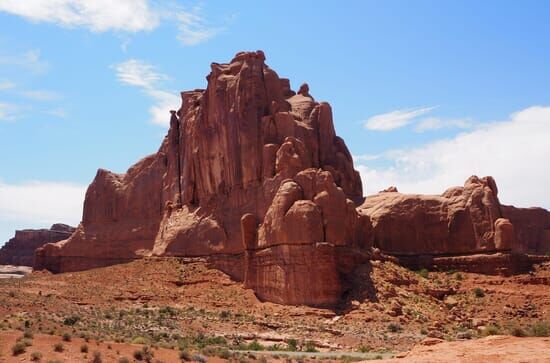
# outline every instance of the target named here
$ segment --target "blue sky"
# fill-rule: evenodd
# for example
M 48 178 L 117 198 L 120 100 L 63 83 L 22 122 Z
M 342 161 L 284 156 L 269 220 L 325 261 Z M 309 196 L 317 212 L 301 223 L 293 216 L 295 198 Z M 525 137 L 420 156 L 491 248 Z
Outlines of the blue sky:
M 0 0 L 0 235 L 0 244 L 11 236 L 16 228 L 47 226 L 55 222 L 79 223 L 83 192 L 100 166 L 121 173 L 142 157 L 157 150 L 166 129 L 169 108 L 178 108 L 179 91 L 204 87 L 211 62 L 228 62 L 237 51 L 264 49 L 268 64 L 283 77 L 290 78 L 293 89 L 308 81 L 313 97 L 332 104 L 337 133 L 344 138 L 354 156 L 369 194 L 394 184 L 403 192 L 440 193 L 451 185 L 461 185 L 470 174 L 495 175 L 502 202 L 524 206 L 539 205 L 550 208 L 550 173 L 544 163 L 550 156 L 550 3 L 542 1 L 403 1 L 301 2 L 122 0 L 115 2 L 104 0 L 61 0 L 55 3 L 45 0 Z

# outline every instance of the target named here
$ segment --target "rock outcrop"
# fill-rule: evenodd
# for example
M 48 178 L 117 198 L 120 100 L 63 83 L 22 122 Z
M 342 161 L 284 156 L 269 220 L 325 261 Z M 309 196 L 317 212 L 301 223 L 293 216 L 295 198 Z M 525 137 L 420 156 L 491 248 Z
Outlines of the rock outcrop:
M 496 268 L 486 262 L 488 254 L 500 253 L 496 260 L 503 266 L 519 263 L 516 252 L 547 253 L 549 244 L 549 213 L 541 209 L 524 209 L 502 206 L 498 200 L 496 182 L 490 177 L 470 177 L 463 187 L 452 188 L 439 196 L 404 195 L 394 186 L 363 200 L 360 176 L 354 169 L 351 155 L 342 139 L 335 134 L 330 104 L 315 101 L 307 84 L 302 84 L 297 93 L 292 90 L 288 79 L 281 78 L 265 64 L 264 54 L 260 51 L 239 53 L 229 64 L 212 63 L 207 88 L 181 92 L 182 102 L 179 111 L 171 111 L 169 130 L 157 153 L 144 158 L 122 175 L 100 169 L 87 191 L 82 222 L 73 235 L 66 240 L 46 245 L 36 251 L 34 268 L 57 272 L 74 271 L 120 263 L 147 256 L 206 257 L 211 265 L 224 271 L 254 290 L 260 298 L 280 303 L 335 306 L 350 287 L 356 270 L 373 258 L 392 258 L 414 267 L 423 261 L 450 266 L 469 266 L 472 259 L 488 269 Z M 481 253 L 483 258 L 471 257 Z
M 526 259 L 516 256 L 522 253 L 543 254 L 550 252 L 550 212 L 540 208 L 518 208 L 501 205 L 498 198 L 498 190 L 493 177 L 478 178 L 472 175 L 463 186 L 450 188 L 441 195 L 419 195 L 398 193 L 394 187 L 366 198 L 364 202 L 358 209 L 359 213 L 369 217 L 373 226 L 374 246 L 380 249 L 382 253 L 397 257 L 400 263 L 413 267 L 432 267 L 436 265 L 447 268 L 471 266 L 474 271 L 489 272 L 504 268 L 521 269 L 529 264 Z M 487 254 L 496 254 L 490 258 Z
M 207 89 L 182 92 L 182 107 L 171 115 L 170 128 L 158 152 L 142 160 L 121 175 L 100 169 L 86 194 L 82 223 L 68 240 L 45 246 L 36 252 L 36 268 L 58 272 L 79 270 L 127 261 L 149 255 L 170 256 L 208 256 L 214 265 L 254 288 L 259 297 L 284 303 L 319 305 L 333 305 L 344 288 L 344 278 L 336 270 L 336 260 L 351 250 L 370 246 L 369 219 L 356 213 L 355 202 L 362 199 L 360 174 L 354 170 L 351 156 L 343 140 L 335 135 L 330 104 L 315 102 L 306 83 L 296 93 L 291 90 L 289 80 L 281 78 L 266 65 L 263 51 L 239 53 L 229 64 L 212 63 Z M 241 222 L 242 216 L 247 216 L 242 233 Z
M 4 244 L 0 251 L 0 265 L 33 266 L 34 254 L 36 249 L 47 243 L 56 242 L 68 238 L 74 232 L 75 228 L 64 224 L 55 224 L 49 229 L 33 229 L 17 230 L 14 237 Z

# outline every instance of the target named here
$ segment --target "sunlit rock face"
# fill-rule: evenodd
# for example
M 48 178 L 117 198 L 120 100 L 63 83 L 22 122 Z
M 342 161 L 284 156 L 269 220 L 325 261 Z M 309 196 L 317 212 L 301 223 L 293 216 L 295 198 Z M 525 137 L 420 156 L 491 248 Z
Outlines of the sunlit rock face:
M 497 260 L 504 265 L 514 263 L 510 256 L 515 252 L 544 253 L 549 251 L 550 232 L 549 213 L 542 209 L 522 209 L 500 205 L 494 178 L 470 177 L 462 187 L 454 187 L 437 196 L 400 194 L 394 187 L 363 199 L 359 173 L 354 170 L 351 156 L 344 142 L 335 132 L 330 104 L 314 100 L 306 83 L 294 92 L 288 79 L 281 78 L 266 65 L 263 51 L 238 53 L 228 64 L 212 63 L 206 89 L 183 92 L 180 110 L 171 112 L 169 130 L 158 151 L 135 164 L 123 175 L 100 169 L 86 194 L 82 223 L 68 239 L 43 246 L 36 251 L 34 268 L 57 272 L 75 271 L 131 261 L 146 256 L 205 257 L 212 267 L 222 270 L 254 290 L 259 298 L 283 304 L 304 304 L 318 306 L 336 306 L 349 290 L 356 268 L 373 258 L 397 257 L 400 263 L 417 262 L 426 256 L 448 258 L 439 262 L 447 267 L 481 266 L 491 272 L 497 268 L 486 261 L 492 257 L 455 258 L 475 254 L 505 253 Z
M 74 232 L 75 228 L 64 224 L 55 224 L 49 229 L 33 229 L 17 230 L 14 237 L 4 244 L 0 250 L 0 265 L 33 266 L 34 254 L 36 249 L 47 243 L 55 242 L 66 239 Z
M 37 252 L 35 269 L 45 268 L 58 272 L 79 270 L 127 261 L 149 255 L 170 256 L 211 256 L 213 264 L 250 285 L 260 297 L 285 303 L 325 305 L 335 304 L 343 288 L 335 265 L 338 251 L 368 246 L 371 240 L 368 218 L 357 214 L 354 204 L 362 198 L 361 181 L 345 143 L 335 133 L 330 105 L 314 101 L 306 84 L 302 85 L 297 93 L 291 90 L 289 80 L 281 78 L 266 65 L 263 51 L 238 53 L 229 64 L 212 64 L 206 89 L 182 92 L 182 107 L 171 115 L 170 128 L 158 152 L 140 161 L 122 175 L 100 170 L 87 192 L 82 223 L 68 240 L 46 246 Z M 255 237 L 244 246 L 241 219 L 245 214 L 253 217 L 249 233 Z M 257 262 L 270 254 L 269 267 Z

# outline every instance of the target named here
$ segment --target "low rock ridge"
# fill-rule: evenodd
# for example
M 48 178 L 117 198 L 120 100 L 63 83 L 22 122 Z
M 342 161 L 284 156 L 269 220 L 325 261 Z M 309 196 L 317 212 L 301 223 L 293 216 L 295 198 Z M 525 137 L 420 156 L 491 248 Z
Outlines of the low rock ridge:
M 34 254 L 36 249 L 47 243 L 55 242 L 66 239 L 74 232 L 75 228 L 64 224 L 53 224 L 50 229 L 33 229 L 17 230 L 14 237 L 4 244 L 0 251 L 0 265 L 33 266 Z

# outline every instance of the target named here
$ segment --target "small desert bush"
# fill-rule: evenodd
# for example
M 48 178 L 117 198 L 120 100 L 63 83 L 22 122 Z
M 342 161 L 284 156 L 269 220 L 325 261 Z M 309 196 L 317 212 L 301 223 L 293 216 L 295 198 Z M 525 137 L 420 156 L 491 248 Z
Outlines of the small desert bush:
M 394 333 L 402 331 L 402 327 L 399 324 L 395 323 L 390 323 L 388 326 L 388 331 L 389 331 Z
M 531 326 L 530 331 L 529 330 L 530 335 L 538 337 L 549 337 L 550 335 L 550 321 L 541 321 L 535 323 Z
M 195 354 L 194 356 L 193 354 L 192 360 L 198 363 L 206 363 L 206 358 L 203 356 L 199 354 Z
M 99 351 L 95 351 L 94 350 L 93 355 L 92 363 L 102 363 L 101 353 Z
M 484 290 L 478 287 L 477 287 L 473 289 L 474 296 L 478 298 L 481 298 L 485 296 L 485 294 Z
M 305 345 L 305 351 L 308 352 L 318 352 L 318 351 L 315 346 L 315 344 L 314 342 L 310 340 L 311 341 L 307 341 Z
M 482 334 L 483 336 L 498 335 L 502 335 L 501 329 L 498 326 L 494 325 L 489 325 L 483 329 Z
M 424 268 L 422 269 L 417 272 L 418 274 L 419 275 L 424 278 L 429 278 L 429 271 L 426 269 Z
M 12 349 L 12 353 L 15 357 L 16 356 L 25 352 L 27 346 L 22 342 L 20 341 L 14 344 L 11 349 Z
M 190 353 L 184 350 L 181 350 L 179 354 L 179 358 L 183 361 L 191 361 L 192 359 Z
M 80 319 L 81 318 L 77 315 L 72 315 L 70 316 L 65 318 L 63 322 L 64 325 L 68 326 L 72 326 L 76 324 Z
M 290 351 L 297 351 L 297 347 L 298 343 L 296 339 L 288 339 L 286 342 L 288 346 L 287 349 Z
M 31 355 L 31 361 L 35 362 L 39 362 L 42 358 L 42 353 L 38 352 L 33 352 Z
M 70 342 L 72 338 L 71 334 L 70 334 L 66 332 L 62 336 L 63 341 L 68 342 Z
M 247 345 L 247 350 L 257 351 L 261 351 L 265 349 L 265 347 L 261 344 L 255 340 L 251 342 Z
M 147 339 L 143 338 L 145 337 L 137 336 L 139 337 L 134 337 L 132 340 L 132 344 L 137 344 L 144 345 L 148 343 Z
M 29 339 L 33 339 L 34 337 L 33 333 L 31 333 L 33 332 L 32 331 L 28 330 L 28 329 L 24 331 L 23 337 Z
M 510 334 L 517 337 L 525 337 L 527 334 L 523 328 L 521 326 L 517 325 L 513 325 L 508 328 Z
M 80 348 L 80 352 L 83 353 L 88 353 L 89 349 L 87 344 L 82 344 Z
M 128 358 L 124 357 L 120 357 L 118 360 L 118 363 L 130 363 L 130 360 Z
M 57 352 L 62 352 L 64 351 L 64 347 L 62 343 L 58 343 L 54 344 L 54 351 Z

